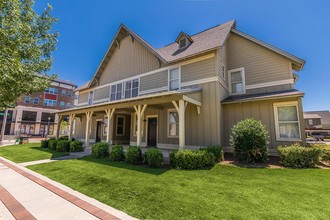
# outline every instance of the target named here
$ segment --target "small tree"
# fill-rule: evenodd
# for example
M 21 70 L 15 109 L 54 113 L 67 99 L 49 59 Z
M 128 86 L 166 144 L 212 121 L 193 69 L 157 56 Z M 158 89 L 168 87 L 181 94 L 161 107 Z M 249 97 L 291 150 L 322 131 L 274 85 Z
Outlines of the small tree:
M 268 132 L 265 127 L 261 122 L 251 118 L 238 122 L 232 129 L 232 134 L 230 138 L 230 144 L 234 149 L 234 153 L 236 158 L 241 162 L 250 163 L 259 162 L 263 162 L 268 159 L 267 152 L 267 146 Z

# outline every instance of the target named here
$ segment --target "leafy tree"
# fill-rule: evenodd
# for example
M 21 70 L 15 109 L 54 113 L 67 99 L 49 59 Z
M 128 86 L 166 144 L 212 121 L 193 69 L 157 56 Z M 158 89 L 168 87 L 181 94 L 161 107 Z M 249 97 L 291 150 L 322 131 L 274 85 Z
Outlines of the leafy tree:
M 52 7 L 49 4 L 39 16 L 33 9 L 34 0 L 1 0 L 0 3 L 0 89 L 0 106 L 4 108 L 12 106 L 19 97 L 23 94 L 29 94 L 44 90 L 56 76 L 55 75 L 49 76 L 45 73 L 52 67 L 53 58 L 51 54 L 56 48 L 58 33 L 51 30 L 53 24 L 57 22 L 57 19 L 51 16 Z

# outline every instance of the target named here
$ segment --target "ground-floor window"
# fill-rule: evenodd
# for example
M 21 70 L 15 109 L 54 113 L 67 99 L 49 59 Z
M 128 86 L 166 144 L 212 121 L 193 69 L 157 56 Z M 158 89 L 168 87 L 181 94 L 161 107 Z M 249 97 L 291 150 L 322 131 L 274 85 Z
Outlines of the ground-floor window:
M 124 136 L 125 134 L 125 116 L 117 116 L 116 119 L 116 136 Z
M 53 135 L 54 129 L 54 125 L 50 125 L 48 130 L 48 125 L 40 125 L 40 131 L 39 133 L 43 136 L 48 135 L 46 134 L 51 135 Z M 48 132 L 49 130 L 49 134 Z
M 176 110 L 175 109 L 172 109 L 168 110 L 168 137 L 178 137 L 179 135 L 179 116 Z
M 20 133 L 22 134 L 33 135 L 35 134 L 35 125 L 33 124 L 29 125 L 31 124 L 22 124 L 21 127 Z
M 288 102 L 274 103 L 274 114 L 275 118 L 276 136 L 277 140 L 282 141 L 296 141 L 301 139 L 300 130 L 299 116 L 298 111 L 298 102 L 294 101 L 292 102 Z

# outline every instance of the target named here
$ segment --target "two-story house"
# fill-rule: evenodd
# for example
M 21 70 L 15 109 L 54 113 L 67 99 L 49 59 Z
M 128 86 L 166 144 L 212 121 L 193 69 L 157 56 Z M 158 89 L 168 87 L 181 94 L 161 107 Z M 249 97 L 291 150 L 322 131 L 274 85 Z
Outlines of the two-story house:
M 293 71 L 298 72 L 303 68 L 305 61 L 297 57 L 248 35 L 235 28 L 235 20 L 213 27 L 193 35 L 181 32 L 173 43 L 158 49 L 154 48 L 139 36 L 124 25 L 120 26 L 96 72 L 90 81 L 78 89 L 79 95 L 77 108 L 59 111 L 60 118 L 69 114 L 71 121 L 71 138 L 74 129 L 74 137 L 85 141 L 86 145 L 99 141 L 105 141 L 111 144 L 116 143 L 174 149 L 183 148 L 196 148 L 213 145 L 220 145 L 230 152 L 229 141 L 232 126 L 246 118 L 256 118 L 266 125 L 269 132 L 269 150 L 271 154 L 276 152 L 276 146 L 284 144 L 290 144 L 294 142 L 305 142 L 302 103 L 303 92 L 295 90 L 294 86 L 297 76 Z

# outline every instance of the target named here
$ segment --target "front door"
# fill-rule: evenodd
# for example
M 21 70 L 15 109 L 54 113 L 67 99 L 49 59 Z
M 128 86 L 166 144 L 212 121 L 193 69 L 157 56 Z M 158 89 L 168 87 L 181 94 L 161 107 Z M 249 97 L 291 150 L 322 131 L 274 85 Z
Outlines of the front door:
M 101 136 L 102 128 L 101 130 L 102 126 L 102 122 L 101 121 L 97 121 L 96 136 L 96 140 L 94 141 L 99 142 L 101 141 Z
M 157 118 L 155 117 L 153 118 L 148 118 L 148 129 L 147 140 L 147 144 L 148 146 L 152 146 L 156 147 L 157 143 Z

